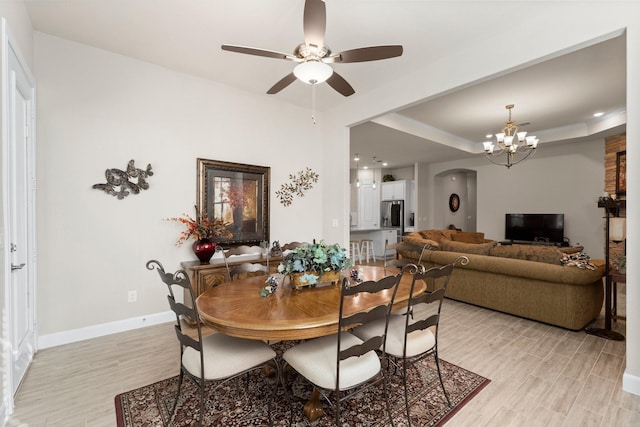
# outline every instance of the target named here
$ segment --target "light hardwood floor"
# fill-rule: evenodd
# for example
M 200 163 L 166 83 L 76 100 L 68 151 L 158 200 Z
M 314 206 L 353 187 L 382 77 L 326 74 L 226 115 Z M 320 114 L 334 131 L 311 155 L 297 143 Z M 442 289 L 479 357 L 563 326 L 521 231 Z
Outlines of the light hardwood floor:
M 442 358 L 491 379 L 491 383 L 448 422 L 446 426 L 567 426 L 640 426 L 640 397 L 621 391 L 621 383 L 625 365 L 625 342 L 605 340 L 582 332 L 574 332 L 445 299 L 441 321 L 440 354 Z M 17 395 L 15 412 L 7 425 L 14 426 L 86 426 L 109 427 L 115 425 L 114 398 L 116 394 L 177 374 L 179 351 L 172 323 L 150 327 L 44 350 L 38 352 Z M 625 315 L 625 286 L 619 288 L 619 315 Z M 617 321 L 613 328 L 624 334 L 624 321 Z

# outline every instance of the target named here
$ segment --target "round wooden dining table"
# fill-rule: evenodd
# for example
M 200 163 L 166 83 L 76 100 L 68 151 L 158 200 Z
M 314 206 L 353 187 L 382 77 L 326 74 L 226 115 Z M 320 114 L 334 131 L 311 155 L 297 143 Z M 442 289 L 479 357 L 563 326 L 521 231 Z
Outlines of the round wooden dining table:
M 293 289 L 285 278 L 284 283 L 280 283 L 274 293 L 262 298 L 260 294 L 268 275 L 240 279 L 213 287 L 201 294 L 197 299 L 198 310 L 203 321 L 216 330 L 227 335 L 243 338 L 265 340 L 295 340 L 308 339 L 337 333 L 341 288 L 340 284 L 300 289 Z M 391 296 L 390 291 L 384 291 L 378 294 L 355 297 L 346 308 L 347 313 L 366 310 L 387 301 Z M 367 266 L 358 266 L 359 278 L 363 280 L 377 280 L 400 272 L 396 267 L 390 268 Z M 409 298 L 412 276 L 406 273 L 401 280 L 394 302 L 396 308 L 403 306 Z M 422 293 L 425 289 L 424 282 L 418 282 L 415 292 Z M 349 275 L 349 271 L 344 271 L 343 276 Z

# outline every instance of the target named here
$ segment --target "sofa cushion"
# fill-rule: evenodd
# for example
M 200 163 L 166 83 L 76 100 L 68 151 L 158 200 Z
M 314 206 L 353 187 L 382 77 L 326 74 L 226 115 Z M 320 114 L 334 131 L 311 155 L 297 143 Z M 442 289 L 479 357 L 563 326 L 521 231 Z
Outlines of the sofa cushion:
M 491 248 L 497 245 L 497 242 L 479 243 L 470 243 L 454 241 L 444 238 L 440 241 L 440 250 L 445 251 L 465 253 L 481 255 L 488 255 Z
M 559 251 L 557 247 L 553 246 L 521 245 L 516 244 L 512 245 L 497 245 L 490 250 L 488 254 L 492 256 L 525 260 L 560 265 L 563 253 Z
M 444 238 L 451 240 L 451 236 L 458 232 L 455 230 L 423 230 L 418 232 L 423 239 L 431 240 L 439 243 L 443 237 Z
M 480 244 L 481 243 L 485 243 L 484 234 L 483 232 L 458 232 L 452 234 L 450 240 L 460 242 Z

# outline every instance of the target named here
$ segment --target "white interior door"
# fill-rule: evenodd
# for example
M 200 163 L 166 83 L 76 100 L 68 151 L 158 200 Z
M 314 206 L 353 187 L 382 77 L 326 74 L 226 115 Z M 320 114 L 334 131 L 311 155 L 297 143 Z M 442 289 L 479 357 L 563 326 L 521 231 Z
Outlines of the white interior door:
M 3 94 L 5 110 L 3 114 L 5 126 L 3 137 L 4 166 L 5 262 L 8 288 L 5 292 L 9 323 L 7 333 L 10 370 L 10 388 L 11 396 L 15 393 L 32 359 L 36 349 L 35 318 L 35 274 L 36 270 L 35 227 L 35 85 L 30 73 L 11 40 L 3 19 L 3 49 L 7 54 L 3 60 Z
M 372 184 L 365 184 L 363 182 L 358 190 L 358 206 L 359 212 L 358 227 L 364 229 L 375 228 L 379 227 L 380 212 L 379 189 L 373 188 Z

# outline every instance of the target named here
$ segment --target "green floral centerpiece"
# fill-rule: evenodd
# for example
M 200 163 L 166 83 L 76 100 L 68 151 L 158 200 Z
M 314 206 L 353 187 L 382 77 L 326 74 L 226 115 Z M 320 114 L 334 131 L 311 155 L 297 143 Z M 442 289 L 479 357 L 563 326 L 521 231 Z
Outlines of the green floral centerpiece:
M 323 241 L 319 243 L 298 247 L 286 254 L 278 267 L 278 272 L 291 278 L 291 285 L 297 288 L 315 285 L 319 283 L 331 282 L 336 283 L 339 279 L 341 271 L 351 268 L 353 264 L 351 259 L 347 257 L 345 249 L 336 244 L 328 245 Z

